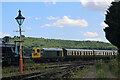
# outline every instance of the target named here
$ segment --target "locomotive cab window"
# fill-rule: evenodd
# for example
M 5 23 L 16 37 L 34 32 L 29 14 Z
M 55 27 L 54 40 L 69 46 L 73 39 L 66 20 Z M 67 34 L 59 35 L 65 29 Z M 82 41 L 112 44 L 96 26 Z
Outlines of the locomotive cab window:
M 35 50 L 33 48 L 32 52 L 35 53 Z
M 40 51 L 38 48 L 37 50 L 38 54 Z

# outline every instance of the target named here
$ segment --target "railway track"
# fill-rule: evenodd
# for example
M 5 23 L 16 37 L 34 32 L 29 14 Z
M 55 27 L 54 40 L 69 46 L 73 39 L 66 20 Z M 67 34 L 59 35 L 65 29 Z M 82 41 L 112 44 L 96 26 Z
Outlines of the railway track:
M 37 80 L 45 78 L 49 79 L 48 78 L 52 79 L 63 78 L 70 78 L 71 77 L 70 73 L 76 69 L 82 69 L 87 65 L 93 65 L 93 63 L 74 63 L 72 64 L 65 64 L 57 66 L 55 65 L 48 68 L 53 68 L 51 70 L 47 71 L 38 72 L 32 73 L 22 74 L 13 76 L 3 77 L 2 80 L 31 80 L 29 79 L 33 80 Z

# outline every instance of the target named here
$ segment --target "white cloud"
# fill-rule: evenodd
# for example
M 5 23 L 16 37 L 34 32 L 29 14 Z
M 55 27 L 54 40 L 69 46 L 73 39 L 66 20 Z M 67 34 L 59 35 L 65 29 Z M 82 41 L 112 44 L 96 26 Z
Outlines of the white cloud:
M 50 17 L 48 17 L 45 19 L 52 20 L 56 20 L 60 18 L 58 17 L 48 16 Z
M 107 27 L 109 26 L 105 23 L 103 22 L 99 25 L 105 28 L 106 27 Z
M 100 38 L 89 38 L 84 40 L 96 41 L 102 41 L 102 39 Z
M 48 1 L 44 0 L 44 2 L 45 6 L 56 5 L 56 1 Z
M 29 17 L 28 15 L 27 19 L 31 19 L 30 15 Z
M 0 32 L 0 36 L 10 36 L 10 34 Z
M 42 25 L 41 27 L 84 27 L 88 26 L 88 24 L 86 20 L 82 19 L 83 20 L 77 19 L 78 20 L 71 19 L 67 16 L 63 16 L 63 18 L 58 20 L 54 23 Z
M 84 7 L 92 10 L 99 11 L 105 11 L 108 7 L 109 5 L 110 7 L 111 2 L 115 0 L 80 0 L 80 1 L 83 6 Z
M 33 28 L 30 27 L 26 27 L 27 30 L 31 30 Z
M 39 20 L 43 18 L 40 17 L 35 17 L 35 20 Z
M 95 37 L 99 35 L 95 32 L 86 32 L 85 34 L 84 32 L 84 36 L 91 37 Z
M 54 6 L 56 3 L 55 1 L 52 2 Z

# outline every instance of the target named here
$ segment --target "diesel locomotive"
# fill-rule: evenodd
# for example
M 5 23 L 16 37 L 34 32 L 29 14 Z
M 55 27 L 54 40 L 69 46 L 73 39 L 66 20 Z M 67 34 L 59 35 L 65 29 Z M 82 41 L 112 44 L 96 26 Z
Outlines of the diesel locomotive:
M 117 50 L 96 50 L 82 49 L 66 49 L 62 48 L 64 49 L 58 48 L 33 48 L 32 51 L 32 59 L 36 60 L 34 61 L 38 61 L 43 60 L 41 61 L 49 60 L 68 60 L 83 59 L 87 60 L 90 59 L 108 59 L 116 57 L 117 53 L 118 55 Z

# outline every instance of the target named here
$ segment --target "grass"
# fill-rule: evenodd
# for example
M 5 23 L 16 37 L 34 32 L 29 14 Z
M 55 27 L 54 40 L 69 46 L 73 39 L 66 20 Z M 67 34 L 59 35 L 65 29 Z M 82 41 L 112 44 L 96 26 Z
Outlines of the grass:
M 109 67 L 110 71 L 116 76 L 119 78 L 120 78 L 120 62 L 116 59 L 112 59 L 111 61 L 110 59 Z
M 95 62 L 95 66 L 96 70 L 95 68 L 95 74 L 96 78 L 108 78 L 107 73 L 106 74 L 107 70 L 106 72 L 107 66 L 104 62 L 103 60 L 98 60 L 96 61 Z
M 24 64 L 23 65 L 23 73 L 30 73 L 34 72 L 45 71 L 50 70 L 50 68 L 44 68 L 50 66 L 49 64 L 45 63 L 35 63 L 34 61 L 30 60 L 25 60 Z M 19 74 L 19 66 L 9 66 L 7 67 L 3 67 L 2 70 L 2 74 L 3 78 L 5 76 L 10 76 L 14 75 Z
M 85 74 L 89 72 L 92 66 L 86 66 L 86 67 L 82 69 L 78 69 L 74 70 L 75 71 L 70 74 L 72 75 L 71 78 L 83 78 L 83 76 L 87 75 Z

